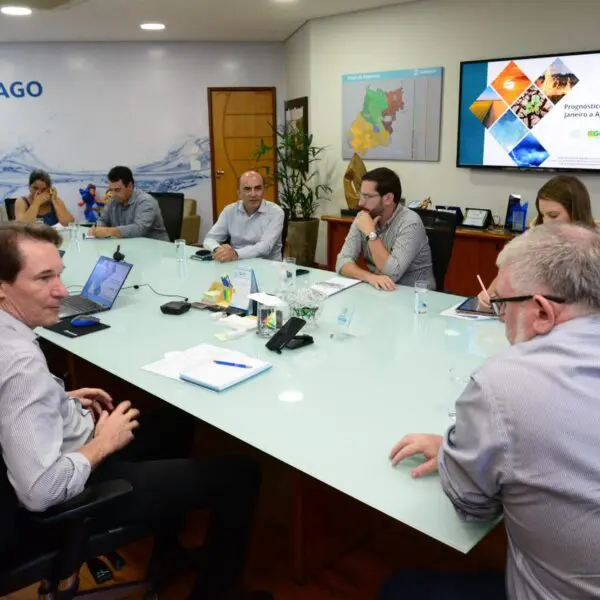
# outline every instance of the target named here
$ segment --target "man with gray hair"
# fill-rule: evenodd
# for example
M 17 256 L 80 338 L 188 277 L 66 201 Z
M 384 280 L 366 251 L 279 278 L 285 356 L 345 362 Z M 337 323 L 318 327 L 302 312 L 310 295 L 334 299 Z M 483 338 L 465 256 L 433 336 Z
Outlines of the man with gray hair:
M 600 417 L 600 237 L 596 232 L 574 225 L 539 225 L 508 244 L 499 256 L 498 297 L 490 299 L 504 325 L 511 347 L 486 361 L 471 377 L 456 406 L 456 422 L 443 437 L 435 435 L 406 435 L 392 450 L 390 458 L 394 466 L 409 456 L 423 454 L 427 460 L 411 472 L 415 479 L 438 470 L 444 490 L 461 518 L 471 521 L 492 520 L 504 514 L 509 546 L 506 579 L 500 574 L 463 574 L 399 573 L 384 585 L 379 600 L 406 598 L 459 600 L 508 598 L 534 600 L 600 598 L 600 462 L 598 458 Z

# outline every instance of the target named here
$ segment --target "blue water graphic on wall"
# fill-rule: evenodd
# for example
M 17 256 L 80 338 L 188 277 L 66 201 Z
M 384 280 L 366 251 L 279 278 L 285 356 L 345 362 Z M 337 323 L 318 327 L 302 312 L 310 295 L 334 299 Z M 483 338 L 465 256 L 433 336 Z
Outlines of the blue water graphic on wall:
M 210 143 L 207 137 L 196 138 L 191 136 L 170 149 L 163 159 L 151 163 L 137 165 L 133 164 L 127 165 L 132 169 L 137 186 L 141 189 L 156 192 L 176 192 L 193 187 L 205 180 L 210 179 Z M 19 191 L 25 193 L 30 172 L 35 169 L 42 169 L 49 172 L 56 186 L 67 184 L 86 185 L 91 182 L 100 187 L 107 187 L 106 170 L 60 171 L 38 159 L 33 148 L 21 145 L 0 158 L 0 202 L 6 197 L 12 197 Z

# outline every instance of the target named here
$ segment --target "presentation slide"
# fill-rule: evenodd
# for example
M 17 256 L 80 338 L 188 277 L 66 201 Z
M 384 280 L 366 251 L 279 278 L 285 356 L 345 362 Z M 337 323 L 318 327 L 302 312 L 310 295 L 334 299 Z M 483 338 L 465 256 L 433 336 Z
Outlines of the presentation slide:
M 461 63 L 461 78 L 457 167 L 505 167 L 539 169 L 600 170 L 600 52 Z

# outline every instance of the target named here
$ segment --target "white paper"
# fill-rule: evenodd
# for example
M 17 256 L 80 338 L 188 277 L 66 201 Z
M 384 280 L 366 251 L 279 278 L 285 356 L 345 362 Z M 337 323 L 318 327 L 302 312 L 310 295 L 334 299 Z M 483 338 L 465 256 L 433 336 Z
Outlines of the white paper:
M 219 320 L 219 323 L 234 329 L 246 330 L 244 331 L 255 329 L 257 328 L 257 319 L 253 317 L 244 317 L 237 315 L 233 314 L 223 318 Z
M 337 293 L 361 283 L 360 280 L 353 279 L 340 276 L 336 276 L 319 283 L 314 284 L 311 288 L 324 294 L 329 297 Z
M 252 364 L 257 363 L 261 365 L 266 364 L 261 361 L 257 361 L 240 352 L 233 350 L 207 344 L 202 344 L 183 351 L 173 351 L 165 353 L 165 357 L 160 360 L 142 367 L 142 369 L 153 373 L 174 379 L 180 380 L 180 374 L 194 368 L 199 365 L 211 363 L 215 360 L 222 360 L 246 364 Z
M 464 302 L 462 301 L 455 305 L 441 312 L 441 316 L 443 316 L 466 320 L 491 320 L 497 318 L 493 316 L 481 315 L 469 315 L 461 313 L 456 312 L 456 308 L 460 306 Z
M 233 273 L 230 278 L 231 283 L 233 287 L 233 293 L 230 305 L 232 307 L 244 310 L 248 310 L 249 304 L 249 297 L 252 292 L 258 291 L 258 289 L 254 272 L 252 268 L 238 268 Z
M 281 308 L 286 306 L 286 304 L 283 300 L 276 296 L 261 292 L 251 293 L 248 297 L 249 299 L 255 301 L 265 306 L 276 308 Z

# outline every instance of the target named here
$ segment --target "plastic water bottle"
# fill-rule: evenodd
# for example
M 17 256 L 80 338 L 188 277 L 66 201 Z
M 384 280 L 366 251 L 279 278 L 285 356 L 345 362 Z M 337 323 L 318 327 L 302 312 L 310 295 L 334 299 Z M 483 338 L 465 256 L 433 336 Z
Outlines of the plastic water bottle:
M 345 339 L 350 337 L 349 329 L 352 321 L 354 310 L 348 308 L 344 308 L 337 317 L 335 330 L 330 336 L 331 338 L 340 339 Z

